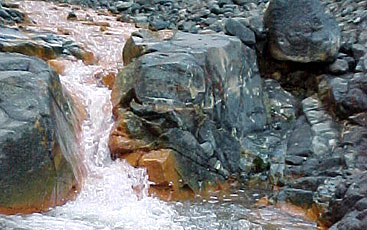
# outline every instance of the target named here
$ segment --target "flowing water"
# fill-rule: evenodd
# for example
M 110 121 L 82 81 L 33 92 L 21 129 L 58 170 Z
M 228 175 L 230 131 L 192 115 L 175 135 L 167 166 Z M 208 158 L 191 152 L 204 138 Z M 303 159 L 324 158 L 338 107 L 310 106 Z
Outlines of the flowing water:
M 65 66 L 65 70 L 60 77 L 64 87 L 80 99 L 86 111 L 86 118 L 82 126 L 82 136 L 80 145 L 82 164 L 86 172 L 84 176 L 82 188 L 76 199 L 42 214 L 4 216 L 0 216 L 0 229 L 33 230 L 63 229 L 67 230 L 124 229 L 223 229 L 316 229 L 316 224 L 288 214 L 270 207 L 258 208 L 252 208 L 252 201 L 258 198 L 259 194 L 242 190 L 238 190 L 225 196 L 213 196 L 207 199 L 198 197 L 193 201 L 168 203 L 148 196 L 149 181 L 145 170 L 133 168 L 123 161 L 112 161 L 110 157 L 107 144 L 109 135 L 113 122 L 110 100 L 110 90 L 100 84 L 100 76 L 112 72 L 116 73 L 122 64 L 121 56 L 123 45 L 132 31 L 137 30 L 131 25 L 116 21 L 115 17 L 103 12 L 97 12 L 89 9 L 73 8 L 78 17 L 78 21 L 70 21 L 66 20 L 68 14 L 71 10 L 70 6 L 52 4 L 47 2 L 21 1 L 20 6 L 34 23 L 26 27 L 33 30 L 67 34 L 68 37 L 93 53 L 98 61 L 93 65 L 86 65 L 81 61 L 71 57 L 60 60 Z M 141 188 L 139 194 L 134 191 L 135 186 Z

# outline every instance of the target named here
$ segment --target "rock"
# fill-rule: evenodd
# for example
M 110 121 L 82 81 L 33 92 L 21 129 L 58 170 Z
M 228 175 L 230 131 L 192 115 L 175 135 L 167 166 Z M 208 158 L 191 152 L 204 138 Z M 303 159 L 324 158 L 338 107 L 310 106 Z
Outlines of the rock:
M 154 184 L 150 186 L 150 192 L 153 196 L 157 196 L 165 200 L 180 200 L 189 198 L 193 198 L 194 194 L 192 190 L 185 184 L 178 171 L 177 172 L 178 167 L 176 164 L 175 154 L 174 151 L 167 149 L 163 149 L 158 151 L 152 151 L 148 153 L 143 155 L 139 162 L 139 166 L 145 167 L 149 176 L 149 181 L 153 182 Z
M 340 134 L 338 130 L 338 125 L 328 113 L 325 108 L 316 96 L 315 96 L 304 99 L 302 102 L 303 110 L 308 121 L 310 123 L 313 134 L 312 145 L 313 153 L 317 155 L 323 155 L 332 151 L 339 143 Z
M 343 59 L 336 59 L 336 61 L 329 66 L 329 71 L 333 74 L 339 75 L 342 74 L 346 73 L 349 69 L 349 66 L 347 61 Z
M 222 7 L 227 4 L 232 4 L 233 3 L 232 0 L 218 0 L 218 4 L 221 8 Z
M 117 11 L 122 12 L 120 11 L 124 11 L 130 8 L 134 3 L 131 1 L 127 1 L 129 2 L 118 2 L 116 5 L 116 7 Z
M 118 157 L 130 154 L 137 151 L 145 152 L 154 149 L 171 149 L 174 153 L 178 170 L 184 182 L 195 192 L 218 181 L 223 181 L 231 174 L 235 174 L 239 171 L 240 151 L 239 139 L 254 131 L 263 129 L 266 121 L 265 111 L 262 100 L 262 86 L 256 63 L 256 56 L 254 51 L 243 44 L 239 39 L 223 35 L 196 35 L 178 32 L 172 39 L 163 41 L 147 32 L 141 31 L 133 34 L 123 51 L 124 61 L 128 65 L 115 79 L 112 96 L 114 111 L 117 121 L 111 135 L 110 144 L 111 153 Z M 134 121 L 127 123 L 126 116 L 134 117 Z
M 328 84 L 328 88 L 330 92 L 331 98 L 330 100 L 336 105 L 336 112 L 339 116 L 344 117 L 352 115 L 356 113 L 363 112 L 367 110 L 367 86 L 366 88 L 367 79 L 363 73 L 354 73 L 356 74 L 351 74 L 346 78 L 340 78 L 338 77 L 329 79 Z
M 51 67 L 56 71 L 56 73 L 60 75 L 64 73 L 65 69 L 65 64 L 61 61 L 54 59 L 47 61 L 47 64 Z
M 353 176 L 342 182 L 343 186 L 337 187 L 337 191 L 340 189 L 345 190 L 339 194 L 342 196 L 332 202 L 330 206 L 331 206 L 323 216 L 324 220 L 331 225 L 332 223 L 336 223 L 329 229 L 354 229 L 361 230 L 365 228 L 366 205 L 365 207 L 367 190 L 366 183 L 366 172 Z
M 309 208 L 312 206 L 313 202 L 313 194 L 311 191 L 299 189 L 289 188 L 281 190 L 277 196 L 277 200 L 278 202 L 285 201 L 291 202 L 291 203 L 296 205 L 301 206 L 304 208 Z
M 24 14 L 17 9 L 10 9 L 10 7 L 12 6 L 3 4 L 3 6 L 0 5 L 0 23 L 1 21 L 0 25 L 3 24 L 13 24 L 23 22 L 25 17 Z
M 365 55 L 366 51 L 366 49 L 363 45 L 359 44 L 354 44 L 352 45 L 352 49 L 353 57 L 357 60 L 358 60 Z
M 166 29 L 169 25 L 168 22 L 163 19 L 164 18 L 158 17 L 154 17 L 150 20 L 149 24 L 149 28 L 154 31 Z
M 264 80 L 264 88 L 266 99 L 264 99 L 268 114 L 268 121 L 282 121 L 290 123 L 296 118 L 297 110 L 298 105 L 296 100 L 293 95 L 283 89 L 277 81 L 270 79 Z
M 249 45 L 254 45 L 256 42 L 255 35 L 253 31 L 252 31 L 248 28 L 244 26 L 239 22 L 233 19 L 227 19 L 225 23 L 226 34 L 237 36 L 244 44 Z
M 313 154 L 312 145 L 312 132 L 311 127 L 307 122 L 304 116 L 301 116 L 297 121 L 294 129 L 288 141 L 287 151 L 287 155 L 292 155 L 300 157 L 308 157 Z
M 62 37 L 52 34 L 42 34 L 29 32 L 25 33 L 17 29 L 13 28 L 4 27 L 0 27 L 0 52 L 12 52 L 19 53 L 31 56 L 35 56 L 47 60 L 54 59 L 62 55 L 72 55 L 78 58 L 84 60 L 87 64 L 95 61 L 93 55 L 91 58 L 91 52 L 87 52 L 80 48 L 77 44 Z
M 367 128 L 350 124 L 344 126 L 342 135 L 343 137 L 342 141 L 342 145 L 346 147 L 343 148 L 343 155 L 345 163 L 348 168 L 354 169 L 358 169 L 362 171 L 367 170 L 367 167 L 365 163 L 367 159 L 367 156 L 365 155 L 367 147 Z
M 70 20 L 78 20 L 76 13 L 73 11 L 72 11 L 68 13 L 67 19 Z
M 247 1 L 249 0 L 233 0 L 233 1 L 235 4 L 243 6 L 244 5 L 249 2 Z
M 264 17 L 265 26 L 268 30 L 269 48 L 272 55 L 275 59 L 306 63 L 311 62 L 317 62 L 330 61 L 336 58 L 340 45 L 340 31 L 336 22 L 331 16 L 324 13 L 324 9 L 319 0 L 295 0 L 290 4 L 285 0 L 271 0 Z
M 78 185 L 77 178 L 82 171 L 76 164 L 76 154 L 77 142 L 76 133 L 78 125 L 72 103 L 67 93 L 63 91 L 57 74 L 49 69 L 47 64 L 38 59 L 16 54 L 0 53 L 0 176 L 0 213 L 10 214 L 19 213 L 26 213 L 44 211 L 53 206 L 62 204 L 72 197 Z

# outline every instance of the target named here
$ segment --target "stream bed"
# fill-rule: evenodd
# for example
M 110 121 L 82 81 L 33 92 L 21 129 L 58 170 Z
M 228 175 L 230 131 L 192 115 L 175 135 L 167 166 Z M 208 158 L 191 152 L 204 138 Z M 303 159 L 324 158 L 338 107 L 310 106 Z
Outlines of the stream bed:
M 81 164 L 85 170 L 82 188 L 75 200 L 41 214 L 4 216 L 0 215 L 0 229 L 13 230 L 59 230 L 128 229 L 257 229 L 269 230 L 278 229 L 316 229 L 316 224 L 271 207 L 257 208 L 253 205 L 260 196 L 259 192 L 250 192 L 243 189 L 239 189 L 232 191 L 225 196 L 214 195 L 206 199 L 197 196 L 193 201 L 175 202 L 167 202 L 148 196 L 148 188 L 150 183 L 145 169 L 134 168 L 123 161 L 111 161 L 107 143 L 110 131 L 113 123 L 112 108 L 110 101 L 111 91 L 101 84 L 100 77 L 109 73 L 117 73 L 118 69 L 123 67 L 122 62 L 122 50 L 124 44 L 132 32 L 137 30 L 133 25 L 120 22 L 113 16 L 104 11 L 97 12 L 91 9 L 84 9 L 74 6 L 73 11 L 77 14 L 78 20 L 67 20 L 67 16 L 71 10 L 71 6 L 54 4 L 41 1 L 20 1 L 20 8 L 25 12 L 31 22 L 26 28 L 31 30 L 57 33 L 74 41 L 87 50 L 93 53 L 96 60 L 95 64 L 87 65 L 80 60 L 70 57 L 58 60 L 65 68 L 60 78 L 64 87 L 79 98 L 86 111 L 86 118 L 83 122 L 80 147 Z M 139 194 L 135 190 L 136 186 L 141 188 Z

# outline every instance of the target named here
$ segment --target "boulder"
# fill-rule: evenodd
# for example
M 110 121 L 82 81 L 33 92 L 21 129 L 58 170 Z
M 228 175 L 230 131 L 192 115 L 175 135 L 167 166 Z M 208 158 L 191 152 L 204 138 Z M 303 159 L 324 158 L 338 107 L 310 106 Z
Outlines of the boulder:
M 77 175 L 80 175 L 80 170 L 77 166 L 75 154 L 77 145 L 76 138 L 76 129 L 77 125 L 71 99 L 62 88 L 57 74 L 49 68 L 47 64 L 38 59 L 18 54 L 0 53 L 0 191 L 0 214 L 27 213 L 46 210 L 51 207 L 63 203 L 73 195 L 78 186 Z
M 263 129 L 266 122 L 266 115 L 263 103 L 261 80 L 258 71 L 255 52 L 241 42 L 238 38 L 221 35 L 196 35 L 179 32 L 171 39 L 163 40 L 146 31 L 142 31 L 133 34 L 124 47 L 123 55 L 126 66 L 116 77 L 112 93 L 112 100 L 116 122 L 111 134 L 110 145 L 111 152 L 114 157 L 126 157 L 137 152 L 148 152 L 153 150 L 166 149 L 172 150 L 177 165 L 176 170 L 181 176 L 185 184 L 195 192 L 210 184 L 227 179 L 232 174 L 236 174 L 239 170 L 240 148 L 239 140 L 251 132 Z
M 324 9 L 319 0 L 271 0 L 264 16 L 264 22 L 268 32 L 269 48 L 272 55 L 275 59 L 305 63 L 331 61 L 336 58 L 340 47 L 340 31 L 337 23 L 330 15 L 326 14 Z

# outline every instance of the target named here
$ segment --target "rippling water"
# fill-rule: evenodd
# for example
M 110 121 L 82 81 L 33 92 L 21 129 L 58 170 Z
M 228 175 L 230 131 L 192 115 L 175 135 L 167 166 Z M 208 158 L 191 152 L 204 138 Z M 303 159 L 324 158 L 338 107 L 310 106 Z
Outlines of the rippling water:
M 67 14 L 71 11 L 71 7 L 51 4 L 46 2 L 21 1 L 21 9 L 27 13 L 34 24 L 28 26 L 28 29 L 58 33 L 62 32 L 94 54 L 98 61 L 95 65 L 87 65 L 70 57 L 59 61 L 65 64 L 65 71 L 60 77 L 64 87 L 79 98 L 86 109 L 87 115 L 82 127 L 81 153 L 86 173 L 81 191 L 75 200 L 42 214 L 4 216 L 0 216 L 0 229 L 34 230 L 63 229 L 67 230 L 112 229 L 116 230 L 121 229 L 228 229 L 316 229 L 316 224 L 293 216 L 270 207 L 260 208 L 251 208 L 253 201 L 257 199 L 259 195 L 253 192 L 238 190 L 225 196 L 213 196 L 207 199 L 198 197 L 193 201 L 167 203 L 148 196 L 149 181 L 145 170 L 133 168 L 123 161 L 111 161 L 107 144 L 108 138 L 113 122 L 111 111 L 110 91 L 101 85 L 98 76 L 111 72 L 116 72 L 122 65 L 121 57 L 123 45 L 131 32 L 135 30 L 131 25 L 118 22 L 114 17 L 102 12 L 97 13 L 93 11 L 79 8 L 74 8 L 79 20 L 75 21 L 66 21 Z M 135 191 L 136 187 L 140 187 L 138 195 Z

